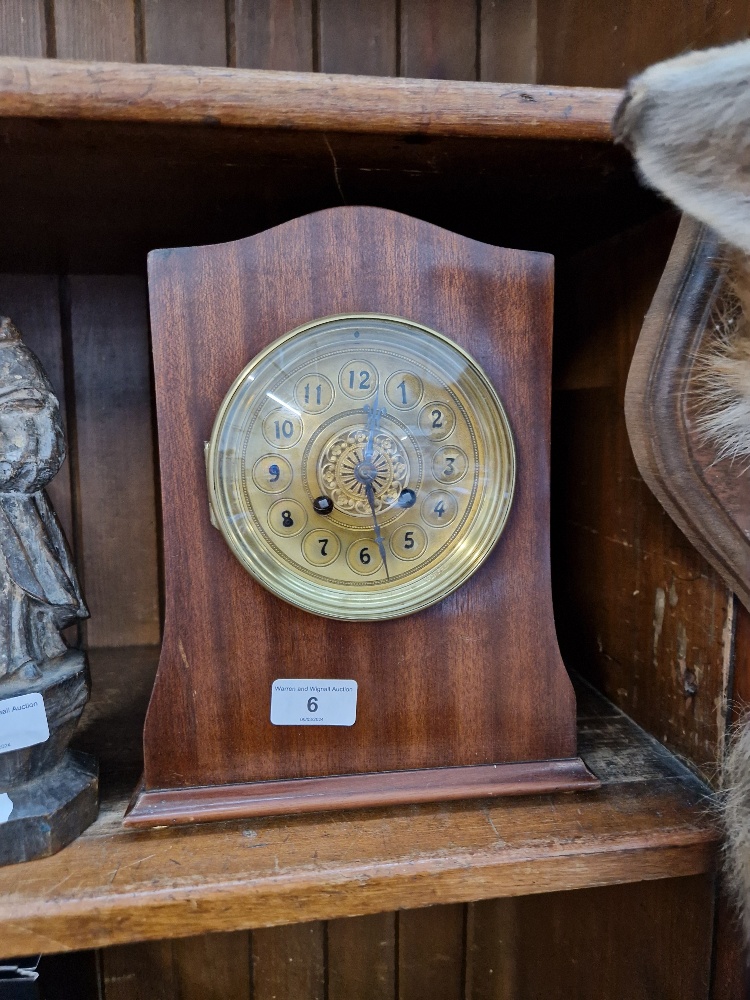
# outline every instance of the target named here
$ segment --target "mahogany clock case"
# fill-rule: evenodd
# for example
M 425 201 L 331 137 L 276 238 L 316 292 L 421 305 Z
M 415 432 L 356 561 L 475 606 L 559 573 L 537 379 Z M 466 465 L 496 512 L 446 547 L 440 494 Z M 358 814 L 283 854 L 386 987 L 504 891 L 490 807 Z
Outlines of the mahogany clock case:
M 244 240 L 212 246 L 154 251 L 148 262 L 161 475 L 166 602 L 164 642 L 144 732 L 145 776 L 126 820 L 129 825 L 149 825 L 308 809 L 595 786 L 599 784 L 576 756 L 574 695 L 557 647 L 551 600 L 549 554 L 549 443 L 553 260 L 547 255 L 485 245 L 389 210 L 345 206 L 305 216 Z M 361 312 L 399 316 L 444 333 L 478 361 L 501 397 L 514 435 L 517 464 L 516 494 L 503 536 L 484 564 L 459 590 L 431 608 L 406 618 L 376 622 L 343 622 L 317 617 L 278 600 L 247 574 L 209 520 L 204 451 L 217 411 L 237 373 L 269 343 L 296 327 L 325 316 Z M 355 679 L 359 687 L 356 724 L 351 727 L 295 727 L 270 725 L 271 682 L 284 677 Z

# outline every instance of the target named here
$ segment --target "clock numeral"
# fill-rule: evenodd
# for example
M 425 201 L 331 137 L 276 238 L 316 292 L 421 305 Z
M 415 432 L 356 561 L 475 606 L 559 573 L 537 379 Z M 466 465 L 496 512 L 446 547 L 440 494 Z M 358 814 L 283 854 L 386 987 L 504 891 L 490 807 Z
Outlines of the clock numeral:
M 269 509 L 267 517 L 269 526 L 274 534 L 286 537 L 297 535 L 305 526 L 307 521 L 307 514 L 305 508 L 297 501 L 290 498 L 276 501 Z
M 292 447 L 301 439 L 304 429 L 301 417 L 290 407 L 276 408 L 264 418 L 262 426 L 262 434 L 272 447 L 284 449 Z
M 385 393 L 389 403 L 398 409 L 410 409 L 416 406 L 421 399 L 424 391 L 421 379 L 414 372 L 398 371 L 388 377 L 385 386 Z
M 314 392 L 315 398 L 315 405 L 320 407 L 322 400 L 322 385 L 319 383 L 315 388 Z M 304 400 L 305 404 L 309 404 L 311 399 L 310 390 L 310 383 L 306 383 L 304 389 Z
M 320 407 L 321 399 L 323 392 L 323 387 L 319 381 L 315 388 L 315 405 Z M 305 385 L 305 403 L 310 403 L 310 384 L 308 381 Z
M 320 527 L 315 530 L 310 531 L 302 541 L 302 553 L 307 562 L 315 566 L 329 566 L 337 559 L 341 549 L 341 545 L 339 539 L 335 533 L 329 532 L 323 537 L 320 533 Z
M 440 401 L 432 401 L 422 408 L 419 415 L 419 427 L 423 434 L 434 441 L 440 441 L 450 436 L 455 428 L 456 418 L 453 408 L 447 403 Z
M 298 406 L 309 413 L 321 413 L 331 405 L 334 399 L 334 388 L 329 379 L 324 376 L 314 372 L 308 372 L 297 381 L 294 391 L 294 398 Z
M 389 542 L 390 549 L 397 558 L 404 561 L 412 561 L 421 557 L 426 551 L 428 540 L 426 532 L 419 525 L 406 523 L 401 525 L 394 530 L 390 537 Z
M 444 490 L 439 490 L 431 493 L 424 499 L 420 508 L 423 521 L 436 528 L 441 528 L 451 523 L 458 514 L 458 501 L 453 494 Z
M 383 565 L 378 551 L 374 543 L 363 543 L 362 538 L 352 542 L 349 546 L 346 556 L 349 568 L 359 576 L 368 576 L 382 570 Z
M 434 456 L 432 465 L 434 478 L 452 483 L 457 482 L 463 478 L 467 472 L 469 463 L 466 454 L 459 448 L 452 446 L 447 446 L 437 451 Z
M 290 439 L 294 433 L 294 426 L 291 420 L 287 419 L 282 422 L 278 420 L 274 421 L 276 439 L 279 440 L 282 436 L 286 439 Z
M 290 463 L 284 458 L 278 455 L 264 455 L 254 463 L 252 471 L 252 479 L 256 488 L 265 493 L 281 493 L 287 490 L 293 481 L 293 472 Z
M 376 369 L 367 361 L 359 359 L 351 359 L 339 372 L 339 385 L 346 395 L 355 399 L 365 399 L 374 393 L 378 384 L 378 374 Z
M 370 389 L 371 372 L 362 369 L 357 377 L 354 370 L 350 370 L 349 375 L 349 389 L 355 389 L 355 382 L 358 376 L 359 382 L 357 388 L 362 391 Z

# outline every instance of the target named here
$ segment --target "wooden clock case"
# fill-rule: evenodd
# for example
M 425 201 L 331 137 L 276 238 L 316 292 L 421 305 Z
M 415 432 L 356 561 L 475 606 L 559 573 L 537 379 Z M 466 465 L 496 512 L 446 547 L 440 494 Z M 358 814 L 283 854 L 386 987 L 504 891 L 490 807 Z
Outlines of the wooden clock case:
M 549 544 L 549 448 L 553 265 L 550 255 L 492 247 L 382 208 L 340 207 L 299 218 L 247 239 L 213 246 L 154 251 L 148 261 L 162 492 L 166 598 L 164 643 L 144 731 L 145 775 L 124 822 L 133 827 L 285 812 L 596 787 L 599 783 L 576 755 L 575 698 L 558 650 L 551 602 Z M 278 600 L 246 573 L 209 519 L 203 448 L 220 404 L 238 372 L 273 339 L 312 319 L 357 311 L 405 317 L 446 334 L 477 359 L 495 386 L 508 413 L 517 452 L 516 493 L 505 532 L 485 563 L 456 593 L 417 615 L 381 622 L 339 622 L 312 615 Z M 356 680 L 359 686 L 357 721 L 353 727 L 275 727 L 269 720 L 271 684 L 284 676 Z

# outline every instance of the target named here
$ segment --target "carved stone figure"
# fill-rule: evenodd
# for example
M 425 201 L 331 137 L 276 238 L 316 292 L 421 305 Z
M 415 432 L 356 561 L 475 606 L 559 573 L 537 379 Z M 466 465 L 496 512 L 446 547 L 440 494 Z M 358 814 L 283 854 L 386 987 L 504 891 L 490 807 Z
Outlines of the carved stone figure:
M 98 773 L 91 758 L 66 749 L 89 694 L 88 670 L 83 653 L 69 648 L 60 631 L 88 615 L 63 533 L 44 490 L 59 470 L 65 458 L 65 443 L 58 401 L 41 366 L 9 319 L 0 317 L 0 865 L 53 853 L 83 830 L 96 817 Z

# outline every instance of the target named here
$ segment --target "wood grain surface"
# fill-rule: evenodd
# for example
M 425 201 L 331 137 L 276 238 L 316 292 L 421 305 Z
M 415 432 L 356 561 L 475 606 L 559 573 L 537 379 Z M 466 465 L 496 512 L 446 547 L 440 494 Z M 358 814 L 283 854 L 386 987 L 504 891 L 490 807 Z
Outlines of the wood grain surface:
M 537 79 L 537 35 L 538 31 L 537 14 L 537 0 L 483 0 L 479 7 L 479 79 L 489 81 L 509 81 L 535 83 Z
M 398 75 L 398 44 L 397 5 L 396 0 L 370 0 L 365 4 L 353 4 L 345 0 L 317 0 L 317 27 L 318 69 L 324 73 L 365 75 L 385 77 Z
M 33 57 L 43 57 L 47 55 L 47 35 L 45 19 L 45 0 L 6 0 L 0 7 L 0 54 Z
M 607 143 L 577 139 L 559 140 L 480 137 L 418 137 L 404 133 L 387 137 L 357 132 L 301 132 L 284 128 L 217 128 L 208 124 L 159 125 L 150 123 L 7 118 L 0 121 L 4 169 L 0 176 L 0 196 L 5 204 L 7 236 L 0 246 L 0 269 L 41 273 L 144 273 L 146 254 L 155 247 L 192 245 L 240 239 L 311 211 L 346 203 L 390 207 L 483 242 L 568 255 L 651 216 L 660 207 L 654 195 L 639 186 L 626 151 Z
M 575 754 L 575 709 L 572 689 L 557 649 L 549 583 L 549 410 L 551 354 L 552 262 L 549 257 L 485 246 L 395 213 L 376 209 L 341 208 L 308 216 L 236 244 L 155 252 L 149 258 L 149 280 L 161 470 L 166 599 L 163 653 L 144 732 L 145 784 L 128 822 L 164 822 L 174 798 L 189 799 L 187 811 L 175 802 L 174 818 L 201 817 L 200 793 L 185 790 L 201 786 L 572 758 Z M 502 538 L 481 568 L 454 594 L 416 615 L 390 621 L 349 623 L 327 620 L 281 603 L 246 574 L 208 518 L 203 449 L 224 394 L 243 365 L 278 336 L 314 318 L 355 312 L 401 316 L 444 332 L 477 359 L 502 398 L 514 435 L 518 471 L 513 506 Z M 356 727 L 295 729 L 270 725 L 270 686 L 279 675 L 356 679 L 360 691 Z M 241 793 L 213 788 L 204 816 L 221 817 L 216 799 L 226 802 L 226 816 L 236 815 Z M 385 779 L 369 801 L 400 800 L 402 779 Z M 466 794 L 487 794 L 473 767 L 466 775 Z M 351 797 L 366 804 L 372 777 Z M 421 795 L 441 793 L 425 775 Z M 573 772 L 561 775 L 562 788 L 576 782 Z M 150 808 L 149 793 L 159 791 L 159 808 Z M 310 808 L 309 794 L 300 792 L 299 808 Z M 397 678 L 393 676 L 394 650 L 399 650 Z M 525 786 L 509 776 L 508 785 L 518 791 Z M 546 787 L 555 787 L 555 772 L 549 772 Z M 332 790 L 332 805 L 346 800 Z M 448 772 L 434 775 L 439 787 Z
M 131 829 L 280 814 L 292 814 L 334 809 L 364 808 L 379 805 L 463 800 L 472 797 L 501 797 L 598 788 L 599 782 L 578 757 L 556 760 L 400 770 L 253 782 L 236 782 L 184 788 L 153 789 L 139 787 L 123 823 Z
M 75 118 L 104 121 L 141 121 L 250 127 L 260 126 L 325 131 L 414 133 L 426 135 L 471 135 L 587 139 L 606 142 L 611 138 L 610 122 L 621 96 L 619 91 L 591 89 L 577 92 L 566 88 L 382 78 L 319 74 L 310 75 L 256 70 L 97 63 L 85 65 L 61 60 L 35 60 L 4 57 L 0 60 L 0 117 Z
M 141 763 L 139 737 L 159 649 L 121 648 L 90 653 L 93 684 L 77 747 L 97 754 L 100 762 L 102 804 L 98 820 L 76 841 L 57 855 L 19 868 L 0 869 L 0 938 L 9 953 L 51 952 L 351 916 L 452 903 L 713 872 L 719 835 L 712 818 L 708 788 L 663 748 L 585 684 L 578 687 L 580 750 L 589 767 L 603 778 L 601 791 L 450 804 L 437 804 L 193 826 L 145 832 L 123 830 L 121 819 Z M 131 964 L 128 975 L 149 977 Z M 382 962 L 390 961 L 386 942 Z
M 353 997 L 363 1000 L 395 1000 L 396 980 L 397 976 L 396 965 L 400 919 L 396 913 L 387 912 L 358 917 L 331 921 L 327 922 L 326 951 L 328 978 L 328 1000 L 349 1000 Z
M 92 59 L 105 61 L 128 62 L 136 61 L 135 5 L 123 3 L 119 0 L 98 0 L 96 4 L 82 3 L 77 0 L 57 0 L 50 5 L 53 15 L 55 54 L 59 59 Z
M 538 81 L 584 86 L 622 86 L 629 78 L 655 62 L 695 49 L 724 44 L 747 37 L 749 16 L 746 0 L 738 0 L 718 6 L 699 0 L 681 0 L 679 10 L 673 3 L 642 0 L 619 0 L 615 3 L 592 3 L 588 0 L 537 0 L 535 7 L 537 34 Z
M 202 0 L 198 3 L 185 3 L 180 0 L 141 0 L 142 14 L 143 46 L 145 61 L 152 63 L 205 66 L 225 66 L 227 61 L 226 5 L 223 0 Z
M 478 6 L 473 0 L 401 0 L 399 7 L 400 15 L 400 75 L 412 78 L 471 80 L 477 78 Z
M 313 0 L 236 0 L 231 35 L 230 65 L 270 70 L 288 70 L 306 72 L 314 70 Z
M 454 1000 L 462 995 L 464 975 L 464 949 L 466 908 L 458 904 L 424 908 L 400 912 L 399 919 L 398 984 L 400 996 L 416 1000 Z
M 663 213 L 565 260 L 559 264 L 553 416 L 553 591 L 562 655 L 620 707 L 674 751 L 694 761 L 708 781 L 714 782 L 723 750 L 733 645 L 734 601 L 721 578 L 687 540 L 648 487 L 635 462 L 625 421 L 624 396 L 633 352 L 674 240 L 678 219 L 671 213 Z
M 253 1000 L 275 1000 L 282 997 L 293 997 L 302 1000 L 326 1000 L 325 926 L 320 920 L 273 929 L 255 931 L 252 937 Z
M 628 885 L 561 895 L 553 901 L 543 895 L 518 900 L 519 942 L 515 955 L 517 997 L 543 997 L 547 1000 L 599 1000 L 605 998 L 679 1000 L 707 997 L 710 978 L 710 936 L 713 914 L 711 881 L 702 877 L 655 882 L 642 886 Z M 552 969 L 539 957 L 540 942 L 556 960 Z
M 157 571 L 157 541 L 153 445 L 150 406 L 151 398 L 146 291 L 142 278 L 134 276 L 74 276 L 69 279 L 69 314 L 76 421 L 75 441 L 79 516 L 79 549 L 82 583 L 92 616 L 85 626 L 89 646 L 109 646 L 158 642 L 160 632 Z
M 467 905 L 434 905 L 423 910 L 384 915 L 397 930 L 397 949 L 406 956 L 400 967 L 367 964 L 380 941 L 359 936 L 368 927 L 378 937 L 375 923 L 381 916 L 252 931 L 249 944 L 238 933 L 210 936 L 208 948 L 198 938 L 116 947 L 105 952 L 104 1000 L 178 1000 L 193 996 L 182 970 L 183 952 L 193 949 L 186 966 L 204 962 L 195 974 L 207 1000 L 252 996 L 320 1000 L 524 1000 L 528 997 L 586 1000 L 681 1000 L 708 996 L 708 948 L 712 915 L 710 876 L 697 876 L 631 885 L 600 887 L 575 893 L 547 893 L 530 898 L 489 900 Z M 263 958 L 252 986 L 247 983 L 247 954 L 258 949 Z M 724 979 L 714 995 L 722 1000 L 740 1000 L 745 995 Z M 345 924 L 351 929 L 345 955 L 333 943 L 334 929 Z M 48 956 L 49 964 L 78 956 Z M 594 941 L 600 961 L 590 960 Z M 539 958 L 539 942 L 545 946 L 544 959 Z M 342 974 L 349 992 L 340 992 Z

